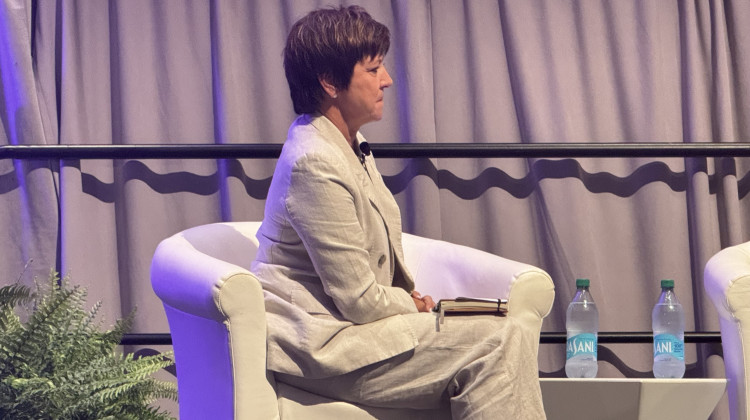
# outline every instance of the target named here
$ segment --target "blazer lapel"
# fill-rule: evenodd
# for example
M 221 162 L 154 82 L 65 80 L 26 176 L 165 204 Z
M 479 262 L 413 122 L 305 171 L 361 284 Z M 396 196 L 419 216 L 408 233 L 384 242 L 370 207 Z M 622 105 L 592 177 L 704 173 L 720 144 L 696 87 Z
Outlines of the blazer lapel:
M 383 209 L 379 195 L 374 185 L 375 180 L 370 179 L 371 176 L 377 176 L 376 170 L 371 174 L 368 173 L 340 131 L 325 116 L 319 115 L 312 116 L 311 124 L 323 134 L 323 138 L 332 142 L 340 149 L 351 171 L 356 177 L 362 189 L 375 209 L 383 219 L 386 225 L 388 232 L 392 232 L 392 221 L 386 215 Z M 358 132 L 356 141 L 361 142 L 363 139 Z M 367 159 L 371 162 L 371 156 Z M 371 164 L 375 170 L 374 165 Z
M 365 163 L 371 171 L 367 171 L 342 134 L 334 124 L 324 116 L 318 114 L 311 117 L 310 123 L 323 134 L 323 138 L 335 144 L 341 151 L 345 159 L 375 211 L 379 214 L 385 225 L 394 261 L 394 284 L 410 291 L 414 289 L 414 282 L 404 265 L 402 249 L 400 245 L 402 229 L 399 210 L 390 192 L 385 185 L 374 163 L 372 156 L 366 156 Z M 357 132 L 357 140 L 360 144 L 364 139 L 361 134 Z M 393 207 L 389 212 L 388 207 Z

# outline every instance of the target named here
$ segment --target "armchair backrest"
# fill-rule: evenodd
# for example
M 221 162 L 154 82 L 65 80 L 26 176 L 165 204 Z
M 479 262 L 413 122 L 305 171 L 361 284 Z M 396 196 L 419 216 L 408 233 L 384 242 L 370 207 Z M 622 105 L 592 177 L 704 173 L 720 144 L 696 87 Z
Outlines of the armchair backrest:
M 750 399 L 748 381 L 750 377 L 750 327 L 750 242 L 742 244 L 723 249 L 711 258 L 706 265 L 704 273 L 704 286 L 719 314 L 725 370 L 728 383 L 727 387 L 731 420 L 750 420 L 750 411 L 747 404 Z

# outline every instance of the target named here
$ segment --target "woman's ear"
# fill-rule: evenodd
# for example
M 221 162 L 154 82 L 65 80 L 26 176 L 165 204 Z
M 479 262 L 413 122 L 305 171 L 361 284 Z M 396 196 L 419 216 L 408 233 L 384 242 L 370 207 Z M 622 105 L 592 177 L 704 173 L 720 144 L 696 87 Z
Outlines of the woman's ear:
M 328 79 L 327 75 L 319 75 L 318 79 L 321 86 L 327 95 L 332 98 L 337 98 L 337 90 L 335 86 Z

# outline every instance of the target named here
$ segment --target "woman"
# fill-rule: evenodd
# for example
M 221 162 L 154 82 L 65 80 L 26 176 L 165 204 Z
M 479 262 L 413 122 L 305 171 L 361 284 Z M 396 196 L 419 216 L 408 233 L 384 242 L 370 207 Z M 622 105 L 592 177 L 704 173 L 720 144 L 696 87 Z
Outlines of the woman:
M 284 67 L 297 117 L 290 130 L 275 171 L 266 204 L 264 220 L 257 236 L 261 245 L 253 269 L 264 287 L 268 327 L 268 368 L 276 372 L 277 380 L 329 397 L 372 406 L 422 408 L 435 408 L 450 404 L 454 418 L 544 418 L 535 361 L 525 360 L 534 353 L 534 338 L 512 319 L 493 317 L 451 318 L 437 332 L 432 298 L 417 293 L 412 278 L 403 265 L 400 210 L 376 168 L 359 127 L 382 118 L 385 91 L 393 82 L 382 62 L 389 48 L 389 31 L 358 6 L 313 11 L 293 25 L 284 52 Z

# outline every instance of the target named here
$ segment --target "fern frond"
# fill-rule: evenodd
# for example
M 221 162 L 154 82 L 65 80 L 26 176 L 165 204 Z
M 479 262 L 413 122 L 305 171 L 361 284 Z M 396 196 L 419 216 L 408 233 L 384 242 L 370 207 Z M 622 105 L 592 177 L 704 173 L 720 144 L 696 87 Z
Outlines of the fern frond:
M 48 345 L 65 332 L 69 326 L 76 318 L 75 298 L 76 293 L 80 293 L 77 288 L 69 290 L 60 290 L 48 299 L 44 299 L 42 306 L 37 308 L 32 314 L 25 328 L 17 336 L 12 337 L 8 347 L 10 351 L 8 360 L 4 363 L 5 369 L 1 372 L 16 371 L 20 369 L 39 370 L 45 367 L 45 358 L 33 357 L 41 352 L 46 354 Z
M 103 334 L 102 339 L 107 342 L 112 343 L 116 345 L 119 344 L 125 334 L 131 329 L 133 324 L 135 320 L 135 315 L 136 311 L 135 309 L 129 313 L 128 316 L 122 319 L 118 320 L 112 328 L 112 329 L 108 331 Z
M 4 335 L 12 333 L 19 330 L 19 329 L 23 328 L 20 318 L 13 310 L 6 308 L 2 308 L 0 311 L 0 342 Z
M 22 287 L 0 289 L 0 342 L 0 418 L 27 419 L 84 419 L 97 418 L 128 419 L 168 419 L 169 414 L 149 405 L 159 398 L 177 399 L 177 391 L 174 383 L 157 380 L 151 376 L 159 370 L 172 365 L 171 352 L 160 355 L 136 358 L 131 354 L 123 355 L 116 351 L 118 344 L 133 323 L 134 313 L 119 321 L 108 331 L 100 331 L 101 323 L 96 321 L 101 304 L 97 303 L 88 312 L 84 310 L 86 290 L 78 286 L 70 286 L 67 277 L 62 279 L 53 271 L 45 283 L 38 282 L 35 294 Z M 33 303 L 33 309 L 25 322 L 17 315 L 15 305 Z
M 0 308 L 9 308 L 11 309 L 18 305 L 25 304 L 34 300 L 34 296 L 29 287 L 22 284 L 14 284 L 6 286 L 0 288 Z

